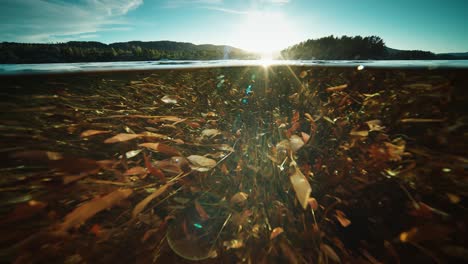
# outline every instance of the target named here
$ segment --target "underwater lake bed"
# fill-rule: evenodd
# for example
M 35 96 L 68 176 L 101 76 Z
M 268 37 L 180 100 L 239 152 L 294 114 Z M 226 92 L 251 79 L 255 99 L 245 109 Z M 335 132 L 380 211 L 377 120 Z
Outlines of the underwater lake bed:
M 0 258 L 13 263 L 47 262 L 74 263 L 189 263 L 197 260 L 206 263 L 405 263 L 409 262 L 448 263 L 468 261 L 467 234 L 468 157 L 467 128 L 468 68 L 423 68 L 298 65 L 240 65 L 228 67 L 141 69 L 133 71 L 83 72 L 0 76 L 2 99 L 0 103 L 1 156 L 0 201 L 1 225 Z

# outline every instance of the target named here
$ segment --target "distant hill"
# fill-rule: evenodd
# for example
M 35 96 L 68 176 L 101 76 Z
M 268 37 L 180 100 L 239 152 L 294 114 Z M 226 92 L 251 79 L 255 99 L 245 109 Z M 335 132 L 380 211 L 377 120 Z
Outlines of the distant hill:
M 198 45 L 191 43 L 168 41 L 134 41 L 106 44 L 98 42 L 86 42 L 72 41 L 67 43 L 45 44 L 12 43 L 8 42 L 0 43 L 0 63 L 46 63 L 69 62 L 88 62 L 121 61 L 167 60 L 202 60 L 225 59 L 257 59 L 256 54 L 247 52 L 231 46 L 206 44 Z
M 458 59 L 468 59 L 468 52 L 460 52 L 458 53 L 441 53 L 437 54 L 438 56 L 445 57 L 450 57 Z

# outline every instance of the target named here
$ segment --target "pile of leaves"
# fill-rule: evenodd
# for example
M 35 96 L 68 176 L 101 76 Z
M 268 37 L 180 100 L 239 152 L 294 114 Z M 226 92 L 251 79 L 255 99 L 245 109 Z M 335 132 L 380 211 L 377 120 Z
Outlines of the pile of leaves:
M 347 68 L 311 68 L 277 66 L 268 68 L 258 67 L 221 68 L 150 72 L 94 73 L 75 75 L 5 77 L 1 106 L 1 133 L 2 176 L 0 180 L 1 258 L 16 263 L 45 262 L 88 263 L 187 263 L 198 260 L 206 263 L 233 262 L 262 263 L 347 263 L 454 262 L 468 260 L 466 199 L 467 193 L 466 96 L 463 90 L 468 82 L 463 71 L 374 70 Z

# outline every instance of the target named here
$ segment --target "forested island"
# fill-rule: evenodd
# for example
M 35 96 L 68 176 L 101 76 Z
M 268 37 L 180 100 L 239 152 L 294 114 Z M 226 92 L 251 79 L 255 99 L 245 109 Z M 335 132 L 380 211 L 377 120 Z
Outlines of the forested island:
M 6 64 L 23 63 L 42 63 L 101 62 L 124 61 L 169 60 L 205 60 L 228 59 L 259 59 L 260 55 L 242 50 L 231 46 L 206 44 L 202 45 L 196 45 L 191 43 L 168 41 L 135 41 L 106 44 L 98 42 L 86 42 L 73 41 L 64 43 L 45 44 L 33 43 L 18 43 L 6 42 L 0 43 L 0 63 Z M 449 60 L 456 59 L 468 59 L 468 53 L 454 53 L 436 54 L 428 51 L 416 50 L 398 50 L 387 47 L 383 39 L 377 36 L 356 36 L 352 37 L 348 36 L 336 37 L 332 35 L 317 39 L 309 39 L 280 51 L 280 59 L 305 59 L 328 60 L 401 60 L 426 59 L 430 60 L 439 59 Z

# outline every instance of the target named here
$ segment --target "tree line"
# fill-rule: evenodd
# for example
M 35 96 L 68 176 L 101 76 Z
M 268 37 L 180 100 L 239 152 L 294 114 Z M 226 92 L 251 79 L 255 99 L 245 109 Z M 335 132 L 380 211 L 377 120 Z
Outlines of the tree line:
M 16 43 L 6 42 L 0 43 L 0 63 L 44 63 L 77 62 L 132 61 L 159 60 L 203 60 L 226 59 L 253 59 L 257 58 L 255 54 L 246 52 L 236 48 L 228 46 L 204 45 L 196 45 L 191 43 L 187 43 L 168 41 L 159 41 L 145 42 L 137 41 L 106 44 L 98 42 L 81 42 L 73 41 L 68 43 L 40 44 Z
M 70 62 L 139 61 L 154 60 L 204 60 L 227 59 L 258 59 L 259 55 L 229 46 L 213 45 L 196 45 L 191 43 L 168 41 L 151 41 L 147 42 L 135 41 L 106 44 L 98 42 L 84 42 L 72 41 L 66 43 L 44 44 L 17 43 L 7 42 L 0 43 L 0 63 L 47 63 Z M 306 40 L 281 51 L 281 58 L 287 59 L 346 60 L 360 60 L 377 59 L 396 60 L 419 59 L 468 59 L 468 53 L 459 55 L 447 54 L 435 54 L 429 51 L 413 50 L 398 50 L 387 47 L 383 39 L 377 36 L 346 36 L 336 37 L 332 35 L 323 38 Z
M 281 51 L 282 58 L 287 59 L 305 59 L 328 60 L 367 60 L 372 59 L 379 60 L 429 60 L 442 59 L 446 60 L 459 59 L 468 59 L 468 53 L 454 54 L 435 54 L 429 51 L 415 50 L 398 50 L 387 47 L 383 39 L 377 36 L 369 36 L 365 37 L 359 36 L 348 36 L 336 37 L 333 35 L 317 39 L 309 39 Z

